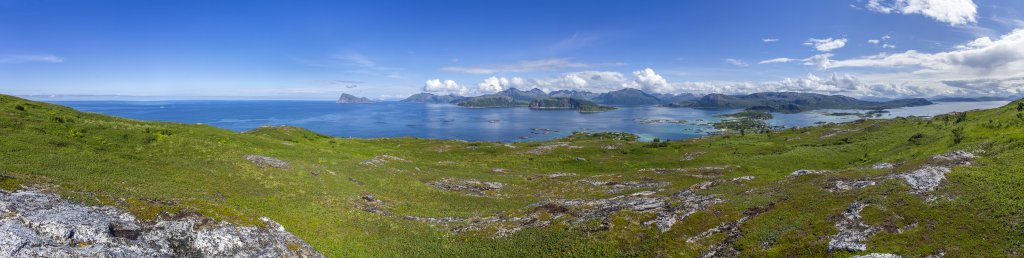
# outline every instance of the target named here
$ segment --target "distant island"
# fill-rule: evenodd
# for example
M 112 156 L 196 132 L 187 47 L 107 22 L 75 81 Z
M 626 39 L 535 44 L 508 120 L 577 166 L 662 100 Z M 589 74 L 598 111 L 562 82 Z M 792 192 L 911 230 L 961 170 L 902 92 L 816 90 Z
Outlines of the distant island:
M 996 101 L 1010 101 L 1016 99 L 1012 97 L 941 97 L 932 99 L 932 101 L 937 102 L 975 102 Z
M 600 112 L 613 110 L 617 108 L 607 106 L 599 105 L 590 101 L 573 98 L 563 97 L 552 97 L 554 98 L 549 98 L 534 100 L 529 104 L 529 108 L 534 109 L 573 109 L 579 112 Z
M 867 101 L 839 95 L 827 95 L 811 93 L 783 92 L 764 92 L 745 95 L 710 94 L 695 100 L 678 102 L 666 105 L 670 107 L 711 108 L 736 108 L 757 111 L 792 113 L 821 109 L 887 109 L 905 107 L 930 105 L 935 103 L 922 98 L 903 99 L 881 102 Z
M 369 99 L 364 97 L 357 97 L 350 94 L 344 93 L 343 93 L 335 103 L 344 104 L 367 103 L 369 103 L 373 102 Z
M 441 104 L 445 104 L 463 100 L 467 98 L 453 94 L 445 95 L 438 95 L 430 93 L 419 93 L 411 96 L 405 99 L 401 100 L 401 102 L 420 103 Z

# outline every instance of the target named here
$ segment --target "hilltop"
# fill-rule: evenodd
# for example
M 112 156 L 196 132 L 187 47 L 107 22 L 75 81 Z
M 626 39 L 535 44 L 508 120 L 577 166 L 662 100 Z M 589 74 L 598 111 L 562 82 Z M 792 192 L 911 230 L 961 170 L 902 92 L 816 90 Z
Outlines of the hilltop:
M 364 97 L 357 97 L 353 95 L 345 93 L 343 93 L 336 102 L 337 103 L 341 104 L 360 103 L 371 103 L 373 102 L 369 99 Z
M 356 139 L 331 137 L 290 126 L 269 126 L 238 133 L 205 125 L 142 121 L 81 112 L 69 108 L 0 95 L 0 192 L 0 209 L 14 209 L 19 218 L 35 219 L 20 198 L 66 198 L 68 207 L 100 207 L 67 209 L 94 214 L 98 230 L 72 235 L 59 249 L 106 253 L 110 243 L 140 243 L 160 234 L 151 224 L 186 218 L 202 230 L 243 228 L 249 232 L 280 232 L 286 230 L 326 256 L 490 256 L 515 257 L 580 256 L 653 256 L 836 257 L 888 253 L 905 256 L 994 257 L 1019 255 L 1024 238 L 1020 215 L 1024 213 L 1024 165 L 1024 102 L 1016 101 L 1004 107 L 924 118 L 864 119 L 848 123 L 673 141 L 639 142 L 635 135 L 616 133 L 581 133 L 550 141 L 516 143 L 474 142 L 409 138 Z M 58 223 L 14 232 L 34 234 L 69 232 Z M 282 244 L 282 252 L 307 250 L 295 241 Z M 43 249 L 27 244 L 24 249 L 2 249 L 6 255 Z M 127 216 L 103 217 L 122 213 L 138 219 L 131 224 L 110 224 Z M 11 217 L 1 217 L 0 225 L 23 225 Z

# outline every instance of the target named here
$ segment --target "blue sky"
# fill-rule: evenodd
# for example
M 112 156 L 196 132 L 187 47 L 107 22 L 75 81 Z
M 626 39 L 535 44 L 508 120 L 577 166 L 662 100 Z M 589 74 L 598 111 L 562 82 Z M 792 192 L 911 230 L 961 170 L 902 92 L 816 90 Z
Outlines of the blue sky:
M 308 99 L 331 99 L 344 92 L 380 99 L 392 99 L 423 91 L 472 95 L 510 88 L 574 89 L 599 92 L 629 87 L 664 93 L 745 93 L 761 91 L 795 91 L 880 97 L 951 95 L 1010 95 L 1024 93 L 1024 30 L 1024 1 L 1016 0 L 648 1 L 205 1 L 0 1 L 0 93 L 23 95 L 43 94 L 136 95 L 140 96 Z

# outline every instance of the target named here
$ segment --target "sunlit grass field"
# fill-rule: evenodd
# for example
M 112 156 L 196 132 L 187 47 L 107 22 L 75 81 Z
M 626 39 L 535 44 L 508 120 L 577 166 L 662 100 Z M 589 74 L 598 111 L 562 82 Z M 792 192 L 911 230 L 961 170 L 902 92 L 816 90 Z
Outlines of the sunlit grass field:
M 1024 249 L 1024 104 L 1019 100 L 1001 108 L 926 118 L 867 120 L 762 133 L 708 137 L 657 144 L 636 141 L 629 135 L 608 133 L 575 135 L 551 141 L 519 143 L 472 142 L 407 138 L 352 139 L 330 137 L 299 128 L 283 126 L 263 127 L 242 133 L 201 125 L 141 121 L 80 112 L 69 108 L 0 95 L 0 187 L 11 190 L 26 186 L 45 188 L 82 203 L 119 206 L 146 220 L 164 213 L 195 212 L 221 220 L 254 225 L 258 217 L 269 216 L 328 256 L 499 256 L 503 257 L 572 256 L 698 256 L 730 236 L 720 232 L 694 242 L 687 240 L 727 221 L 735 221 L 752 209 L 764 209 L 744 223 L 728 244 L 746 256 L 847 256 L 870 253 L 896 253 L 910 258 L 942 253 L 949 257 L 978 256 L 1022 256 Z M 754 176 L 753 181 L 721 185 L 696 191 L 727 200 L 689 216 L 665 232 L 639 222 L 652 214 L 621 210 L 604 221 L 589 223 L 554 223 L 546 227 L 526 228 L 503 237 L 488 229 L 460 232 L 439 225 L 405 219 L 400 216 L 468 218 L 531 212 L 535 203 L 558 199 L 602 199 L 656 189 L 638 188 L 616 192 L 577 181 L 590 178 L 670 183 L 654 195 L 668 195 L 710 179 L 677 173 L 658 173 L 651 170 L 726 166 L 720 179 Z M 969 166 L 955 167 L 931 195 L 940 197 L 930 202 L 912 192 L 902 179 L 879 179 L 877 185 L 835 193 L 825 190 L 833 181 L 879 178 L 912 170 L 933 155 L 962 149 L 980 156 Z M 837 233 L 836 220 L 852 202 L 871 203 L 861 214 L 866 224 L 886 228 L 909 228 L 896 233 L 884 229 L 869 238 L 867 252 L 828 251 L 829 237 Z M 504 183 L 504 187 L 481 196 L 439 189 L 429 183 L 444 179 L 462 179 Z M 284 168 L 260 166 L 244 159 L 250 154 L 273 157 L 290 163 Z M 365 194 L 381 200 L 392 217 L 363 210 Z M 827 173 L 787 178 L 788 174 L 801 169 L 831 171 Z M 403 159 L 371 164 L 365 162 L 383 154 Z M 898 164 L 893 170 L 868 168 L 882 162 Z M 555 173 L 574 174 L 561 178 L 537 180 Z

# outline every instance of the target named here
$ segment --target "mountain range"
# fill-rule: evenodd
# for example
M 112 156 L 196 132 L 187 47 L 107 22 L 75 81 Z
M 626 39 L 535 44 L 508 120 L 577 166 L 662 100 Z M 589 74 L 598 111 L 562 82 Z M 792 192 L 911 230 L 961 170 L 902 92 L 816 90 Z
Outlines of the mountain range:
M 688 93 L 676 95 L 670 94 L 651 94 L 635 89 L 628 88 L 604 93 L 595 93 L 586 91 L 566 90 L 553 91 L 548 93 L 536 88 L 526 91 L 514 88 L 495 93 L 473 97 L 465 97 L 454 95 L 438 95 L 430 93 L 419 93 L 406 98 L 401 102 L 426 103 L 449 103 L 467 107 L 518 107 L 529 106 L 531 101 L 548 98 L 568 98 L 591 101 L 597 104 L 619 106 L 641 106 L 665 104 L 697 98 L 697 96 Z
M 454 95 L 437 95 L 430 93 L 419 93 L 401 101 L 405 102 L 428 103 L 450 103 L 465 107 L 480 108 L 511 107 L 526 107 L 535 101 L 550 98 L 566 98 L 584 100 L 602 105 L 619 106 L 643 106 L 662 105 L 668 107 L 712 108 L 732 108 L 785 113 L 793 113 L 818 109 L 884 109 L 934 104 L 927 99 L 919 98 L 902 99 L 883 101 L 868 101 L 840 95 L 829 95 L 810 93 L 784 92 L 766 92 L 743 95 L 710 94 L 700 97 L 690 93 L 676 94 L 666 94 L 648 93 L 641 90 L 629 88 L 603 93 L 595 93 L 586 91 L 562 90 L 546 93 L 539 89 L 525 91 L 512 88 L 500 92 L 473 97 L 465 97 Z
M 915 106 L 932 105 L 932 102 L 922 98 L 901 99 L 888 101 L 866 101 L 840 95 L 827 95 L 811 93 L 783 92 L 765 92 L 745 95 L 710 94 L 695 100 L 681 101 L 666 105 L 672 107 L 709 108 L 735 108 L 751 110 L 787 113 L 794 113 L 819 109 L 884 109 Z

